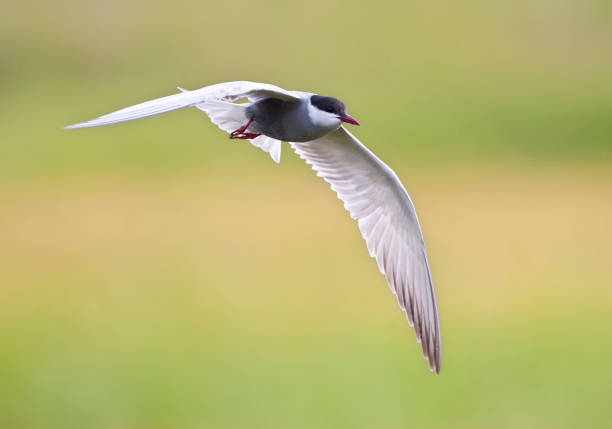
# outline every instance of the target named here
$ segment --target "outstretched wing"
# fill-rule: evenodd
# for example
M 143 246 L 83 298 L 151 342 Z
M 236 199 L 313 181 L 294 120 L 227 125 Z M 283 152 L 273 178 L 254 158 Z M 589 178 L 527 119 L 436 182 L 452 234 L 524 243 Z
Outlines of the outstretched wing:
M 342 127 L 336 131 L 316 140 L 303 143 L 290 143 L 296 153 L 316 170 L 319 176 L 329 183 L 353 218 L 357 220 L 371 256 L 376 258 L 380 271 L 384 274 L 391 289 L 397 297 L 400 306 L 406 313 L 409 323 L 415 328 L 417 340 L 421 344 L 424 356 L 432 370 L 439 374 L 441 361 L 441 341 L 435 293 L 422 235 L 414 207 L 408 194 L 395 173 L 351 134 Z
M 246 97 L 253 101 L 271 97 L 287 100 L 300 100 L 299 94 L 269 84 L 244 81 L 236 81 L 217 84 L 208 86 L 192 91 L 183 91 L 179 93 L 145 102 L 115 111 L 109 114 L 87 121 L 64 127 L 68 129 L 90 127 L 105 125 L 141 118 L 167 112 L 185 107 L 193 106 L 214 100 L 234 101 L 240 98 Z

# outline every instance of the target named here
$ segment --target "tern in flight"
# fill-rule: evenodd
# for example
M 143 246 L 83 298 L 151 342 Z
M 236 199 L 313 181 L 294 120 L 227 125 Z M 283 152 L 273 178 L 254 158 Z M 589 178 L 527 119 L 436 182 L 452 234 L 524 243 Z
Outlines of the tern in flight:
M 179 88 L 181 92 L 125 108 L 92 120 L 64 127 L 69 129 L 99 126 L 132 120 L 187 107 L 196 107 L 205 112 L 214 124 L 228 133 L 231 139 L 244 139 L 268 153 L 276 163 L 280 162 L 281 142 L 286 142 L 331 186 L 357 223 L 371 256 L 375 258 L 381 271 L 415 331 L 417 339 L 431 370 L 439 374 L 441 362 L 441 339 L 436 298 L 422 234 L 413 204 L 407 192 L 394 171 L 376 156 L 344 127 L 343 123 L 360 125 L 356 119 L 347 114 L 346 106 L 337 98 L 299 91 L 288 91 L 270 84 L 239 81 L 211 85 L 192 91 Z M 245 97 L 249 101 L 236 103 Z

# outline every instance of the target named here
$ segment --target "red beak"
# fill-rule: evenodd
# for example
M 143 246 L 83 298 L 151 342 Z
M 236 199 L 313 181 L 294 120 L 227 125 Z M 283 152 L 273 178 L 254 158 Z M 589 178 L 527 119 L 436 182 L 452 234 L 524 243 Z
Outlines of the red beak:
M 337 117 L 343 122 L 349 123 L 355 125 L 360 126 L 360 123 L 354 118 L 347 114 L 343 114 L 345 115 L 339 116 Z

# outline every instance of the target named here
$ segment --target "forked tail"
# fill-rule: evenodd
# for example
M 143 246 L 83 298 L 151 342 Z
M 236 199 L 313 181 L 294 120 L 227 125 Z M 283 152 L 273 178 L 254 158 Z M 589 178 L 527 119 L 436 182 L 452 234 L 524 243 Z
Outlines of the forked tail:
M 247 123 L 252 119 L 247 116 L 246 110 L 250 103 L 236 103 L 220 100 L 210 100 L 196 105 L 197 108 L 205 112 L 209 117 L 211 121 L 221 129 L 231 134 L 233 131 L 238 129 Z M 273 160 L 278 163 L 280 162 L 281 148 L 281 141 L 262 135 L 259 136 L 248 140 L 255 146 L 270 154 Z M 178 89 L 184 92 L 189 92 L 179 87 Z

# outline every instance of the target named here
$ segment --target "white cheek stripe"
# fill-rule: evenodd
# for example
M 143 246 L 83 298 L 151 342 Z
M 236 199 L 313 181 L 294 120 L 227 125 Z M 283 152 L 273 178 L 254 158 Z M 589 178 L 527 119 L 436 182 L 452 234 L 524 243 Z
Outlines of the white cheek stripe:
M 309 98 L 307 106 L 307 110 L 309 118 L 313 125 L 324 128 L 332 129 L 337 127 L 342 123 L 335 115 L 321 111 L 319 108 L 314 107 Z
M 318 110 L 312 104 L 310 99 L 308 99 L 307 104 L 307 110 L 309 118 L 312 123 L 316 125 L 318 122 L 317 118 L 318 119 L 316 114 Z

